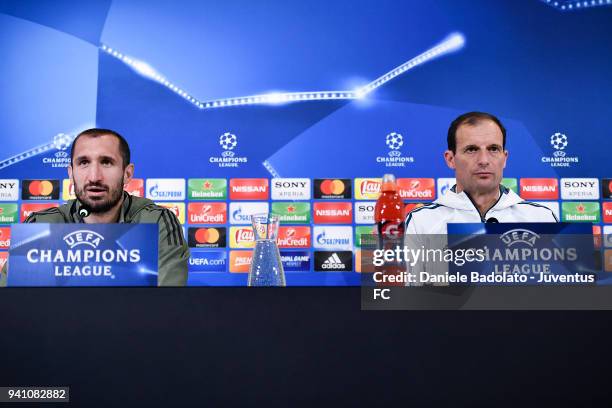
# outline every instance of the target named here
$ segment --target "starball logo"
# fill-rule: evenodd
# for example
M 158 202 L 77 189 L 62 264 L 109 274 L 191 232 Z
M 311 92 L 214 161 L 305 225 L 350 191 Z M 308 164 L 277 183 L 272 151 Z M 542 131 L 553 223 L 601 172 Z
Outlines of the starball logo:
M 47 166 L 54 168 L 65 168 L 69 166 L 71 162 L 70 154 L 66 151 L 71 144 L 74 136 L 67 134 L 61 133 L 54 136 L 53 142 L 53 146 L 57 151 L 53 155 L 53 157 L 42 157 L 42 163 Z
M 209 163 L 216 164 L 221 168 L 237 168 L 241 165 L 248 162 L 248 158 L 243 156 L 238 156 L 234 150 L 238 145 L 238 136 L 230 132 L 226 132 L 219 136 L 218 142 L 222 150 L 221 156 L 213 156 L 209 157 Z
M 542 163 L 548 163 L 552 167 L 570 167 L 572 164 L 579 163 L 579 157 L 575 156 L 568 156 L 565 150 L 569 144 L 569 140 L 568 136 L 560 132 L 557 132 L 550 136 L 550 144 L 553 150 L 552 156 L 543 156 L 541 159 Z
M 385 165 L 385 167 L 405 167 L 407 163 L 411 163 L 415 161 L 413 156 L 402 156 L 401 148 L 404 144 L 404 137 L 402 134 L 395 132 L 390 132 L 385 137 L 385 144 L 389 150 L 387 156 L 376 156 L 376 162 Z

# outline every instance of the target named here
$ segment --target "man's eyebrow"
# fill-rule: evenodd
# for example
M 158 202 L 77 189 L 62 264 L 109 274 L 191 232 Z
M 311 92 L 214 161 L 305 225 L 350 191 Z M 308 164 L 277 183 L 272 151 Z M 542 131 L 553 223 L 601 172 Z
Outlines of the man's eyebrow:
M 111 156 L 103 155 L 98 158 L 101 160 L 106 160 L 113 161 L 113 163 L 117 159 Z
M 77 161 L 85 159 L 89 159 L 89 157 L 85 155 L 83 155 L 75 157 L 75 161 Z
M 467 146 L 463 147 L 463 150 L 470 148 L 479 148 L 478 146 L 474 144 L 469 144 L 471 145 L 465 145 Z

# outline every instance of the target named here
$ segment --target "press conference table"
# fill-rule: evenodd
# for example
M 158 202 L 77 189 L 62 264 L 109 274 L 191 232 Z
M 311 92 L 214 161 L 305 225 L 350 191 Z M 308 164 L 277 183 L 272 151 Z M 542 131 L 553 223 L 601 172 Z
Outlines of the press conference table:
M 5 288 L 0 293 L 1 349 L 4 355 L 0 368 L 0 385 L 69 385 L 72 404 L 92 406 L 152 405 L 182 406 L 197 402 L 201 406 L 273 404 L 287 406 L 321 403 L 378 406 L 402 401 L 422 405 L 505 401 L 519 403 L 536 400 L 576 402 L 588 394 L 589 399 L 607 398 L 607 377 L 593 374 L 610 368 L 610 353 L 601 352 L 609 342 L 610 313 L 550 312 L 442 312 L 360 311 L 360 288 L 200 288 Z

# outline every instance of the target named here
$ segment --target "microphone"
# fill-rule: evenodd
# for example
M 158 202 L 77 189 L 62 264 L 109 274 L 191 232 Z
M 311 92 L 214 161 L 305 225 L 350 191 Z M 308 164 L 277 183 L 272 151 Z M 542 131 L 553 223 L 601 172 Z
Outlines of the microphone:
M 487 218 L 486 223 L 499 223 L 499 221 L 494 217 L 492 217 L 488 219 Z
M 81 206 L 78 212 L 78 213 L 81 218 L 85 218 L 89 216 L 91 214 L 91 210 L 87 206 L 82 203 L 81 202 Z

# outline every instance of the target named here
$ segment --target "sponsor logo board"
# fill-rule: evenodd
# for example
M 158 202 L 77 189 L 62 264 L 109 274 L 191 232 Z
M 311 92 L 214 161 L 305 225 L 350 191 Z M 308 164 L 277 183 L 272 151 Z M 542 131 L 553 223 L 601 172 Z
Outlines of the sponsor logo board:
M 195 227 L 188 227 L 188 241 L 189 247 L 198 248 L 226 248 L 226 227 L 203 227 L 199 228 Z
M 349 250 L 353 250 L 353 234 L 352 227 L 348 226 L 335 226 L 325 227 L 315 226 L 313 229 L 314 242 L 313 243 L 314 248 L 319 249 Z
M 311 245 L 311 232 L 310 227 L 306 226 L 281 226 L 279 229 L 279 233 L 278 237 L 277 242 L 279 248 L 309 248 Z
M 191 224 L 225 224 L 227 219 L 227 206 L 225 202 L 198 203 L 190 202 L 187 209 L 188 221 Z
M 560 183 L 561 191 L 561 200 L 599 200 L 599 180 L 596 178 L 562 178 Z
M 267 202 L 230 202 L 229 218 L 231 224 L 251 224 L 251 216 L 255 214 L 269 213 L 269 206 Z
M 602 198 L 605 199 L 612 199 L 612 179 L 602 179 L 601 182 Z
M 18 222 L 18 205 L 15 203 L 0 203 L 0 224 L 9 224 Z M 26 204 L 21 204 L 24 205 Z
M 230 191 L 229 196 L 230 200 L 268 200 L 269 196 L 269 184 L 268 179 L 230 179 L 229 186 Z
M 309 200 L 311 197 L 311 181 L 307 178 L 273 178 L 271 181 L 271 194 L 272 200 Z
M 284 272 L 305 272 L 310 271 L 311 257 L 309 251 L 280 251 L 281 260 Z
M 355 199 L 360 200 L 377 200 L 380 195 L 381 186 L 382 178 L 357 178 L 354 180 L 355 188 Z
M 185 179 L 157 178 L 159 179 L 146 179 L 146 198 L 153 200 L 171 201 L 176 200 L 185 200 Z
M 230 253 L 230 262 L 229 269 L 231 273 L 248 273 L 252 262 L 252 257 L 253 251 L 239 251 L 231 250 Z
M 10 243 L 11 231 L 10 227 L 0 227 L 0 249 L 8 250 L 10 247 Z
M 604 251 L 604 268 L 605 272 L 612 272 L 612 250 L 608 249 Z
M 19 183 L 17 179 L 0 179 L 0 201 L 17 201 L 19 198 Z
M 252 227 L 248 227 L 230 227 L 230 248 L 254 248 L 255 244 L 254 233 Z
M 22 180 L 22 200 L 59 200 L 59 180 Z
M 409 200 L 426 200 L 431 201 L 435 199 L 435 180 L 432 178 L 397 178 L 398 193 L 402 199 Z
M 555 200 L 559 198 L 558 180 L 554 178 L 520 178 L 520 197 L 529 200 Z
M 212 178 L 214 179 L 194 178 L 188 180 L 188 200 L 227 200 L 227 183 L 226 179 Z
M 62 200 L 67 201 L 72 199 L 76 199 L 75 191 L 74 186 L 71 180 L 72 179 L 63 179 L 62 184 Z
M 373 202 L 361 202 L 355 203 L 355 224 L 374 224 L 374 214 L 375 206 L 376 202 L 372 201 Z
M 595 202 L 562 202 L 562 222 L 592 222 L 596 223 L 600 222 L 600 210 L 599 203 Z
M 612 202 L 604 202 L 602 203 L 603 221 L 605 223 L 612 223 Z
M 192 250 L 190 253 L 190 257 L 188 263 L 188 268 L 189 272 L 225 272 L 227 265 L 227 251 L 202 251 Z
M 376 272 L 376 267 L 374 266 L 373 251 L 371 250 L 366 250 L 360 249 L 355 252 L 355 272 L 362 273 L 372 273 Z
M 351 179 L 314 179 L 314 199 L 352 199 Z
M 306 202 L 272 202 L 272 213 L 279 216 L 281 224 L 309 224 L 311 220 L 310 209 L 310 203 Z
M 352 251 L 314 251 L 315 263 L 314 270 L 322 272 L 336 272 L 334 271 L 347 272 L 353 270 L 352 257 Z
M 319 224 L 348 224 L 352 223 L 352 203 L 348 202 L 315 202 L 313 205 L 313 215 L 314 223 Z

